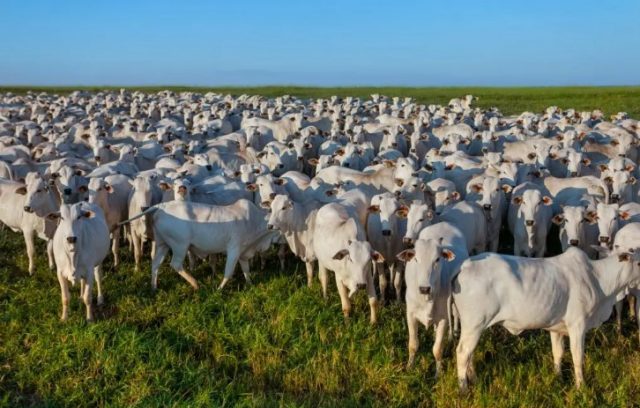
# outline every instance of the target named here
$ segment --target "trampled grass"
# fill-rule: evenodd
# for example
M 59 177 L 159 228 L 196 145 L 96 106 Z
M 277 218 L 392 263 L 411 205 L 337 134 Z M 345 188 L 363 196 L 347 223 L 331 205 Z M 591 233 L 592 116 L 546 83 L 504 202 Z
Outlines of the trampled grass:
M 452 98 L 470 93 L 480 98 L 476 105 L 485 108 L 496 106 L 505 114 L 518 114 L 526 110 L 536 112 L 540 112 L 548 106 L 554 105 L 564 108 L 574 108 L 580 110 L 590 110 L 598 108 L 608 115 L 623 111 L 627 112 L 634 117 L 640 117 L 640 86 L 598 87 L 520 87 L 507 88 L 475 87 L 408 88 L 404 87 L 331 87 L 269 86 L 245 87 L 221 87 L 150 86 L 146 87 L 127 87 L 127 89 L 155 92 L 166 89 L 177 91 L 187 91 L 206 92 L 211 91 L 229 93 L 234 95 L 247 94 L 256 94 L 271 97 L 287 94 L 305 98 L 329 97 L 333 95 L 346 96 L 367 97 L 375 92 L 388 96 L 413 97 L 420 103 L 446 103 Z M 67 93 L 77 89 L 96 91 L 107 89 L 119 89 L 119 87 L 98 86 L 86 87 L 18 87 L 0 86 L 0 92 L 24 93 L 28 91 Z
M 84 323 L 84 308 L 74 287 L 69 322 L 60 323 L 60 292 L 55 274 L 47 269 L 43 244 L 39 243 L 38 270 L 32 278 L 27 275 L 27 261 L 21 235 L 0 231 L 0 405 L 9 406 L 297 406 L 531 406 L 640 406 L 640 352 L 635 324 L 626 316 L 622 337 L 610 322 L 587 335 L 584 389 L 574 390 L 571 358 L 567 345 L 561 377 L 554 376 L 548 333 L 535 330 L 516 337 L 497 327 L 484 334 L 475 355 L 478 378 L 468 395 L 458 395 L 455 370 L 455 343 L 447 342 L 444 373 L 438 381 L 433 378 L 432 333 L 421 329 L 419 356 L 413 369 L 405 370 L 407 336 L 403 305 L 393 303 L 382 308 L 377 327 L 368 324 L 368 305 L 363 293 L 357 294 L 351 319 L 345 323 L 335 285 L 331 283 L 329 301 L 323 301 L 317 280 L 307 289 L 303 266 L 289 258 L 286 270 L 280 270 L 272 260 L 264 271 L 254 273 L 254 285 L 246 286 L 239 272 L 224 292 L 214 290 L 222 276 L 212 277 L 208 266 L 200 265 L 194 273 L 202 288 L 195 292 L 165 264 L 160 272 L 159 291 L 151 293 L 148 255 L 141 272 L 134 272 L 131 253 L 123 248 L 123 264 L 115 271 L 108 258 L 104 281 L 106 305 L 96 310 L 96 324 Z M 269 96 L 288 93 L 310 98 L 334 94 L 364 96 L 377 91 L 391 96 L 413 96 L 422 102 L 447 102 L 449 98 L 470 92 L 481 97 L 480 106 L 499 106 L 504 112 L 539 111 L 550 104 L 581 109 L 601 108 L 608 114 L 623 110 L 640 117 L 640 88 L 432 89 L 387 88 L 383 89 L 357 88 L 319 89 L 275 88 L 229 89 L 229 93 L 258 93 Z

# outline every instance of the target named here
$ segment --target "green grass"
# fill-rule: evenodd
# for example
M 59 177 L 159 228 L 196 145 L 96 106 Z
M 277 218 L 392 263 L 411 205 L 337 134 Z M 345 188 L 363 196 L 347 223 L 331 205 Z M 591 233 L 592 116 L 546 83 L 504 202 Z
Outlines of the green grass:
M 88 326 L 84 321 L 84 308 L 74 287 L 69 322 L 60 323 L 60 290 L 54 273 L 47 270 L 43 244 L 39 243 L 38 270 L 32 278 L 27 275 L 27 262 L 21 235 L 0 231 L 0 406 L 274 406 L 278 405 L 331 406 L 375 405 L 380 406 L 532 406 L 635 406 L 640 402 L 640 353 L 635 325 L 627 316 L 622 337 L 617 334 L 611 322 L 589 333 L 586 344 L 585 387 L 579 391 L 574 390 L 571 358 L 567 349 L 561 377 L 554 377 L 548 334 L 534 330 L 516 338 L 496 327 L 484 334 L 475 355 L 478 379 L 468 395 L 460 396 L 457 391 L 454 344 L 446 344 L 444 376 L 435 382 L 432 352 L 433 333 L 421 329 L 419 353 L 415 368 L 405 371 L 407 335 L 403 306 L 392 303 L 381 310 L 377 327 L 368 325 L 368 305 L 363 293 L 356 295 L 352 319 L 347 323 L 343 320 L 339 298 L 332 283 L 328 302 L 322 299 L 318 282 L 310 289 L 305 286 L 304 268 L 290 260 L 285 272 L 270 263 L 265 272 L 256 272 L 253 286 L 245 286 L 240 273 L 223 293 L 213 290 L 221 275 L 212 278 L 209 268 L 201 264 L 194 273 L 202 287 L 196 293 L 166 265 L 161 269 L 158 293 L 151 293 L 148 255 L 141 272 L 134 273 L 130 251 L 123 249 L 123 264 L 115 271 L 108 260 L 104 281 L 106 305 L 96 310 L 97 322 Z M 606 88 L 470 89 L 346 88 L 275 88 L 223 89 L 235 94 L 253 92 L 271 96 L 285 92 L 310 98 L 335 94 L 365 96 L 375 91 L 390 95 L 410 95 L 422 102 L 447 102 L 449 98 L 470 92 L 481 97 L 481 106 L 497 105 L 505 112 L 538 111 L 550 104 L 581 109 L 602 108 L 608 113 L 624 110 L 640 117 L 640 88 Z M 162 88 L 144 88 L 151 93 Z
M 640 117 L 640 86 L 600 87 L 547 87 L 525 88 L 457 87 L 435 88 L 377 87 L 342 87 L 328 88 L 285 86 L 247 87 L 186 87 L 176 86 L 164 87 L 154 86 L 152 87 L 128 87 L 128 89 L 155 92 L 166 89 L 177 91 L 190 91 L 205 92 L 212 91 L 235 94 L 258 94 L 270 97 L 288 94 L 306 98 L 328 97 L 332 95 L 367 97 L 373 93 L 379 93 L 389 96 L 414 97 L 419 103 L 447 103 L 452 97 L 459 97 L 469 93 L 481 97 L 476 105 L 486 108 L 497 106 L 506 114 L 518 114 L 526 110 L 539 112 L 551 105 L 582 110 L 601 109 L 608 115 L 624 110 L 634 117 Z M 6 87 L 0 87 L 0 92 L 24 93 L 30 90 L 37 92 L 55 92 L 63 94 L 78 89 L 97 91 L 107 89 L 119 89 L 120 87 Z

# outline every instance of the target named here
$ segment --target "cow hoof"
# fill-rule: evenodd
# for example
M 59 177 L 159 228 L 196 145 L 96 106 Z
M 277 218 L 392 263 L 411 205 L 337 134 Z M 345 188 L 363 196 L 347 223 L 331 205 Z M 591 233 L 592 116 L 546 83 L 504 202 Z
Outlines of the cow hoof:
M 102 306 L 104 303 L 104 297 L 102 296 L 98 296 L 97 299 L 97 304 L 98 306 Z

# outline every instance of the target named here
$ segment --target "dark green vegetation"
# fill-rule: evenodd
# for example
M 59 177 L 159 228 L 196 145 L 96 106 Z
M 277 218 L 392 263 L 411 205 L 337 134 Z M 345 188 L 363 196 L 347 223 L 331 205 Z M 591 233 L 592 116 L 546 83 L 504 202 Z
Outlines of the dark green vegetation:
M 332 282 L 328 302 L 323 301 L 317 279 L 311 289 L 305 287 L 304 266 L 289 259 L 286 271 L 279 270 L 273 256 L 265 271 L 254 273 L 254 286 L 246 286 L 240 273 L 222 293 L 212 289 L 221 281 L 220 268 L 213 280 L 208 266 L 200 265 L 194 273 L 202 288 L 196 292 L 165 264 L 160 273 L 158 293 L 151 293 L 148 254 L 141 272 L 134 272 L 131 253 L 123 248 L 123 264 L 115 271 L 108 258 L 104 281 L 106 305 L 97 309 L 95 324 L 84 323 L 84 308 L 74 287 L 69 322 L 59 323 L 60 293 L 55 274 L 47 269 L 44 245 L 39 241 L 38 270 L 29 278 L 22 235 L 0 231 L 0 405 L 9 406 L 274 406 L 278 405 L 333 406 L 375 405 L 382 406 L 632 406 L 640 404 L 640 352 L 635 324 L 626 316 L 622 336 L 617 334 L 612 321 L 589 333 L 586 343 L 585 388 L 574 390 L 571 358 L 567 348 L 561 377 L 554 377 L 549 335 L 538 330 L 516 337 L 497 327 L 484 334 L 475 354 L 478 379 L 468 396 L 457 395 L 454 343 L 447 344 L 443 377 L 435 381 L 431 347 L 434 334 L 421 329 L 419 354 L 414 369 L 405 370 L 407 336 L 403 305 L 391 304 L 382 308 L 376 328 L 368 324 L 368 305 L 363 293 L 357 294 L 350 322 L 344 322 L 337 292 Z M 480 106 L 496 105 L 505 112 L 538 111 L 551 104 L 582 109 L 600 108 L 611 114 L 621 109 L 640 117 L 640 88 L 440 89 L 383 89 L 233 88 L 231 93 L 254 92 L 269 95 L 288 93 L 304 96 L 353 95 L 365 96 L 375 91 L 390 95 L 415 96 L 422 102 L 447 102 L 450 97 L 472 93 L 481 97 Z
M 390 96 L 413 96 L 419 103 L 447 103 L 452 97 L 460 97 L 469 93 L 479 97 L 478 106 L 485 108 L 496 106 L 505 114 L 518 114 L 526 110 L 539 112 L 549 106 L 554 105 L 564 108 L 572 108 L 583 110 L 601 109 L 606 115 L 624 111 L 635 117 L 640 116 L 640 86 L 630 87 L 557 87 L 511 88 L 465 87 L 430 88 L 382 87 L 345 87 L 323 88 L 285 86 L 251 87 L 188 87 L 176 86 L 172 87 L 131 87 L 127 89 L 155 92 L 162 90 L 207 92 L 211 91 L 235 94 L 258 94 L 271 97 L 287 94 L 307 98 L 329 97 L 333 95 L 367 97 L 373 93 L 378 93 Z M 119 89 L 119 87 L 0 87 L 0 92 L 24 93 L 28 91 L 67 93 L 77 89 L 96 91 L 107 89 Z

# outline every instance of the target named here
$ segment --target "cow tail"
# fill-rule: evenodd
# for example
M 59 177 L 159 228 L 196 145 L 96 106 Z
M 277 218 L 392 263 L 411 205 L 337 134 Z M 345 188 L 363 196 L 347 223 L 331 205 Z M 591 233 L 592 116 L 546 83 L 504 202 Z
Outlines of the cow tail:
M 142 212 L 133 217 L 126 220 L 118 223 L 118 227 L 129 223 L 137 219 L 145 216 L 154 214 L 159 208 L 157 205 L 153 206 Z

